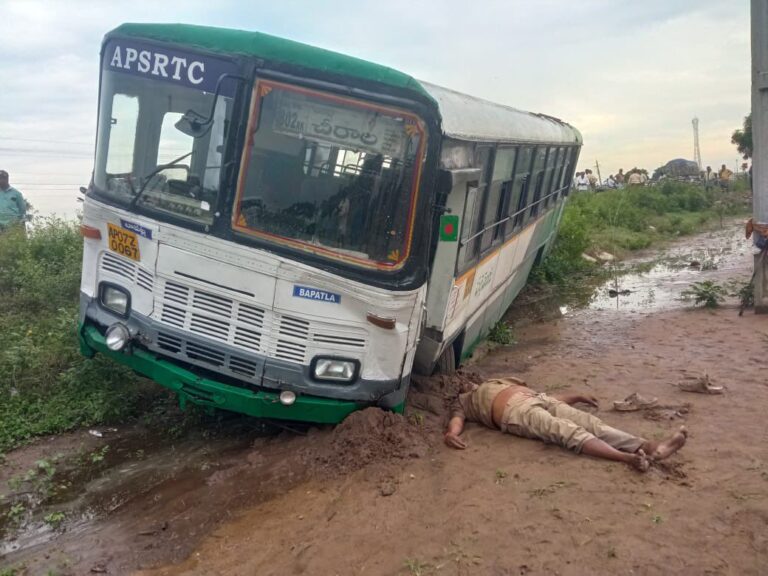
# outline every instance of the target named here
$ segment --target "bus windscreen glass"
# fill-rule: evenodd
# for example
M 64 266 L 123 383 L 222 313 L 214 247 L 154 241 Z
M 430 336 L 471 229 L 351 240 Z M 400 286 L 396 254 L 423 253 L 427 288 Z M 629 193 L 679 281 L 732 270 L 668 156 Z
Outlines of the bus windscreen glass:
M 216 82 L 222 72 L 230 73 L 236 70 L 230 62 L 200 57 L 177 50 L 163 50 L 126 41 L 109 44 L 105 50 L 100 99 L 99 129 L 94 177 L 94 188 L 102 195 L 122 205 L 133 206 L 162 215 L 167 214 L 204 224 L 212 224 L 219 192 L 222 157 L 234 93 L 233 84 L 228 82 L 217 99 L 212 121 L 196 133 L 190 129 L 190 117 L 201 122 L 209 116 L 214 100 Z
M 262 81 L 257 84 L 252 123 L 253 135 L 245 153 L 234 219 L 234 228 L 238 231 L 364 267 L 391 269 L 399 266 L 408 257 L 420 167 L 423 155 L 424 133 L 421 121 L 412 114 L 360 101 L 287 85 Z

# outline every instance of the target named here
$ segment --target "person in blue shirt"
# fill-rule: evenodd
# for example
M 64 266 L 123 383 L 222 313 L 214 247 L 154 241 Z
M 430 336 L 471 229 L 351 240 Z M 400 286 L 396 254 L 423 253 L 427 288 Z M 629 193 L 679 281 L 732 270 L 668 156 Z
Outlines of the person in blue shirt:
M 0 169 L 0 231 L 6 229 L 15 224 L 22 224 L 26 218 L 26 202 L 21 193 L 10 185 L 8 172 Z

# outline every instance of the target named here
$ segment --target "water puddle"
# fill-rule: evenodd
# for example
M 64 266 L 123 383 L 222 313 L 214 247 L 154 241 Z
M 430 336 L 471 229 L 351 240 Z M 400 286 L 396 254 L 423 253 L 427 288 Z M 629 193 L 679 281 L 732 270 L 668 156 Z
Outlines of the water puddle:
M 602 311 L 613 310 L 620 311 L 651 312 L 689 306 L 681 297 L 681 293 L 695 282 L 708 280 L 721 284 L 749 281 L 743 270 L 751 268 L 751 241 L 745 240 L 741 228 L 727 229 L 680 240 L 665 251 L 663 257 L 643 256 L 623 262 L 615 271 L 615 275 L 596 289 L 589 300 L 588 309 Z

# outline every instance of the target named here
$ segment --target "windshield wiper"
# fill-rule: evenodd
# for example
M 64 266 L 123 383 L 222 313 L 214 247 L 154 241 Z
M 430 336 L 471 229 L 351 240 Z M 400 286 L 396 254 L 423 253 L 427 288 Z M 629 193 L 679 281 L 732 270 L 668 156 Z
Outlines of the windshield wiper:
M 144 177 L 145 178 L 141 187 L 137 193 L 136 193 L 131 201 L 130 206 L 131 210 L 135 208 L 138 201 L 141 197 L 152 178 L 160 172 L 175 165 L 186 158 L 192 155 L 194 150 L 175 159 L 169 163 L 161 165 Z

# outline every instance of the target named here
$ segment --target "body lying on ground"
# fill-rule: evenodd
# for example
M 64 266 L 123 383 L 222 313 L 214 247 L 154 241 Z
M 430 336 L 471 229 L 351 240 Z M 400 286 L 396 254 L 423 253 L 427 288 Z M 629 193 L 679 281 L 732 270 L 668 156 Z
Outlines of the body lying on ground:
M 466 421 L 478 422 L 490 428 L 518 436 L 560 445 L 577 453 L 629 464 L 643 472 L 649 468 L 650 460 L 662 460 L 677 451 L 686 443 L 687 432 L 684 427 L 670 437 L 658 442 L 653 442 L 607 425 L 592 414 L 573 408 L 572 404 L 581 403 L 598 407 L 598 401 L 594 396 L 578 394 L 559 394 L 551 396 L 531 390 L 522 380 L 512 377 L 487 380 L 479 385 L 474 385 L 472 390 L 459 395 L 454 403 L 444 437 L 446 445 L 463 450 L 468 444 L 460 437 Z

